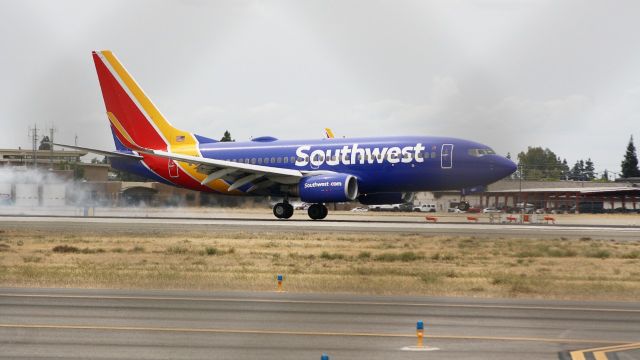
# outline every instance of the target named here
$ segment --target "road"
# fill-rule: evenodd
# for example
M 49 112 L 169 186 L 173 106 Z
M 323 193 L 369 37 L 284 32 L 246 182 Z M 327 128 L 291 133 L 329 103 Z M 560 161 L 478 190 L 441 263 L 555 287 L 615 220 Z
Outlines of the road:
M 333 232 L 379 232 L 412 233 L 439 235 L 490 237 L 551 238 L 576 238 L 589 237 L 595 239 L 610 239 L 635 241 L 640 240 L 640 227 L 596 225 L 585 226 L 565 225 L 531 225 L 452 223 L 427 223 L 423 221 L 399 221 L 392 218 L 376 218 L 372 220 L 348 220 L 344 219 L 316 221 L 301 219 L 279 220 L 274 218 L 256 219 L 245 217 L 190 218 L 172 217 L 120 217 L 116 216 L 90 217 L 58 216 L 0 216 L 0 228 L 24 228 L 53 230 L 58 229 L 70 230 L 91 228 L 97 231 L 101 230 L 117 233 L 147 233 L 151 230 L 158 231 L 237 231 L 260 232 L 266 231 Z
M 640 323 L 640 304 L 635 303 L 508 300 L 461 298 L 380 297 L 341 295 L 273 293 L 215 293 L 184 291 L 45 289 L 0 288 L 0 358 L 139 359 L 318 359 L 324 351 L 333 359 L 539 359 L 578 358 L 583 353 L 567 351 L 625 345 L 617 355 L 620 359 L 639 359 Z M 416 344 L 415 325 L 417 320 L 425 320 L 426 344 L 439 349 L 434 352 L 413 352 L 400 349 Z

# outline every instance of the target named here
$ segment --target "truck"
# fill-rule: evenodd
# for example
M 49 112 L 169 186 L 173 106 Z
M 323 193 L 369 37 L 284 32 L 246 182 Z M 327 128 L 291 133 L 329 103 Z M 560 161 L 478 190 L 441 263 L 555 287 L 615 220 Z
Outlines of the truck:
M 436 205 L 434 204 L 423 204 L 419 205 L 414 205 L 413 207 L 413 211 L 416 212 L 436 212 Z

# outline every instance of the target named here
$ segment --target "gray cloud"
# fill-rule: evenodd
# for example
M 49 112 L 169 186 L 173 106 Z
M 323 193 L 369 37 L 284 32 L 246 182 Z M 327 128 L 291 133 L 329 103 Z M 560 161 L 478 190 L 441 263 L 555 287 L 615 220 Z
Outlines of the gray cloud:
M 392 134 L 427 134 L 456 136 L 482 141 L 502 153 L 515 153 L 530 145 L 547 146 L 571 162 L 591 155 L 599 169 L 617 170 L 630 133 L 640 139 L 640 46 L 636 45 L 640 27 L 640 3 L 631 1 L 415 1 L 110 1 L 0 1 L 0 103 L 0 147 L 28 146 L 27 125 L 57 125 L 59 141 L 72 142 L 76 133 L 81 144 L 111 148 L 112 144 L 90 50 L 112 48 L 172 124 L 215 138 L 228 128 L 238 140 L 266 134 L 282 138 L 319 138 L 327 125 L 343 136 L 368 136 Z

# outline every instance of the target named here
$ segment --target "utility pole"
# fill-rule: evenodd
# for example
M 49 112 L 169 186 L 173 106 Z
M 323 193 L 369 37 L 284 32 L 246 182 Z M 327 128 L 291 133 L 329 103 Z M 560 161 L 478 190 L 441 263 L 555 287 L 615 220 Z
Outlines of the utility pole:
M 52 124 L 50 130 L 49 128 L 50 137 L 49 135 L 50 143 L 50 169 L 48 170 L 53 170 L 53 150 L 54 134 L 57 130 L 55 128 L 53 124 Z
M 29 128 L 29 135 L 32 139 L 33 160 L 34 168 L 37 168 L 37 161 L 38 141 L 38 132 L 37 123 L 36 125 L 35 123 L 33 128 Z

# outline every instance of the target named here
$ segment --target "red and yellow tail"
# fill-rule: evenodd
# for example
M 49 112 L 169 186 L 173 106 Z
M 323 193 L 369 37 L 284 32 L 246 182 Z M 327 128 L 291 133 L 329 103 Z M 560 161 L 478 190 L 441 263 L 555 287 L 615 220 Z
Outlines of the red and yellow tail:
M 195 156 L 199 156 L 196 138 L 192 133 L 175 128 L 169 123 L 111 51 L 105 50 L 93 52 L 93 56 L 108 116 L 113 132 L 120 142 L 130 149 L 138 150 L 143 148 L 168 151 Z
M 177 129 L 170 124 L 151 101 L 144 92 L 111 51 L 104 50 L 93 52 L 93 56 L 104 100 L 108 118 L 116 141 L 116 148 L 126 147 L 130 150 L 143 150 L 148 149 L 159 150 L 193 156 L 202 156 L 199 149 L 199 140 L 210 142 L 215 142 L 215 140 L 199 137 L 189 132 Z M 206 175 L 196 172 L 196 166 L 149 155 L 142 152 L 143 159 L 142 164 L 150 170 L 167 181 L 180 186 L 203 191 L 216 191 L 227 193 L 228 184 L 220 179 L 205 185 L 200 184 Z

